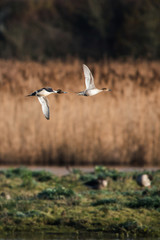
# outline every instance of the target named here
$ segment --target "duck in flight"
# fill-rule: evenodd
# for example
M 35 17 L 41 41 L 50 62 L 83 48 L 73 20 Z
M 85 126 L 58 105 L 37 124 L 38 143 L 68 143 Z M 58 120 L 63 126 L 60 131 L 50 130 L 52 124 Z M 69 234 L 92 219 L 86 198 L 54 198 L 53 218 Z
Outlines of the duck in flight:
M 61 90 L 62 89 L 54 90 L 52 88 L 48 87 L 46 88 L 42 88 L 26 96 L 37 96 L 40 103 L 42 107 L 42 111 L 48 121 L 50 117 L 49 106 L 49 104 L 47 99 L 46 97 L 51 94 L 56 93 L 60 94 L 64 93 L 68 93 Z
M 86 88 L 85 90 L 77 93 L 77 95 L 88 96 L 92 96 L 104 91 L 111 91 L 111 89 L 106 88 L 98 89 L 96 88 L 94 83 L 94 79 L 91 72 L 87 66 L 83 64 L 83 69 L 85 78 L 85 82 Z

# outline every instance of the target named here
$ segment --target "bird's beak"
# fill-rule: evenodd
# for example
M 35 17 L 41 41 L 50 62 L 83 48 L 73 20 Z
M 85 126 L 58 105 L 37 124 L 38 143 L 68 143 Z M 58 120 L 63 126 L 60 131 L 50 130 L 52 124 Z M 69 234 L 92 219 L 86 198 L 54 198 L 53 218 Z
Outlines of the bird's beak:
M 74 94 L 77 92 L 69 91 L 64 93 Z
M 111 89 L 107 89 L 107 91 L 113 91 Z

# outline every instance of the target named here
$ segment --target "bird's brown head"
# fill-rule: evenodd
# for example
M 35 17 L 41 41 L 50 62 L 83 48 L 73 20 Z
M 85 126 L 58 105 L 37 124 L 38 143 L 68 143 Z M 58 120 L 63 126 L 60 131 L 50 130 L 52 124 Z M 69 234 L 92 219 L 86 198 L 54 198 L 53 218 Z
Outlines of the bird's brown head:
M 62 91 L 64 90 L 58 89 L 57 92 L 58 94 L 67 93 L 67 92 Z
M 107 91 L 112 91 L 112 90 L 107 88 L 103 88 L 100 90 Z

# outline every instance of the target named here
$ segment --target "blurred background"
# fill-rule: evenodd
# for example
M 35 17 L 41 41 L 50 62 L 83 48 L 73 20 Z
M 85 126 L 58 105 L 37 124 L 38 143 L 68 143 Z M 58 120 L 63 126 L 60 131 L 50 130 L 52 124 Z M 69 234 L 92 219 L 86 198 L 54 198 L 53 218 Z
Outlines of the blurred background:
M 7 59 L 13 57 L 22 60 L 30 59 L 42 61 L 57 58 L 66 58 L 66 56 L 75 56 L 83 59 L 93 58 L 98 60 L 104 57 L 110 58 L 125 57 L 146 57 L 150 59 L 156 59 L 160 57 L 160 2 L 156 0 L 118 0 L 114 1 L 110 0 L 58 0 L 0 0 L 0 57 Z
M 160 161 L 160 64 L 160 2 L 156 0 L 74 0 L 0 0 L 0 94 L 1 98 L 0 113 L 0 164 L 79 165 L 92 165 L 96 164 L 140 166 L 159 165 Z M 106 87 L 111 88 L 112 92 L 104 93 L 88 98 L 77 96 L 73 94 L 63 95 L 53 95 L 49 96 L 51 119 L 47 122 L 42 113 L 40 104 L 36 98 L 25 98 L 26 95 L 42 87 L 51 87 L 55 89 L 61 88 L 67 91 L 81 91 L 85 88 L 82 66 L 84 62 L 91 70 L 95 79 L 95 83 L 98 88 Z

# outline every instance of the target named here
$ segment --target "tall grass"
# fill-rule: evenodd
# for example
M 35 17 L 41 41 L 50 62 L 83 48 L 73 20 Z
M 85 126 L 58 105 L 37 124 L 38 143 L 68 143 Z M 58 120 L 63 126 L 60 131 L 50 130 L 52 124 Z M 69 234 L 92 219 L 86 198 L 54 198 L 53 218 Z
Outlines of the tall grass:
M 109 62 L 105 60 L 101 62 L 91 62 L 86 63 L 92 71 L 95 78 L 96 87 L 108 87 L 112 89 L 112 92 L 106 93 L 102 93 L 93 97 L 84 97 L 73 94 L 57 95 L 53 95 L 49 96 L 51 118 L 48 122 L 42 113 L 40 104 L 36 98 L 26 98 L 25 95 L 39 88 L 49 86 L 55 89 L 61 88 L 67 91 L 71 90 L 76 91 L 80 91 L 84 89 L 84 78 L 82 70 L 82 62 L 76 59 L 74 60 L 69 59 L 65 62 L 57 61 L 49 62 L 42 64 L 31 62 L 5 61 L 0 60 L 0 94 L 1 98 L 0 113 L 0 163 L 17 164 L 108 164 L 157 165 L 160 161 L 160 73 L 159 62 L 136 61 L 120 62 Z

